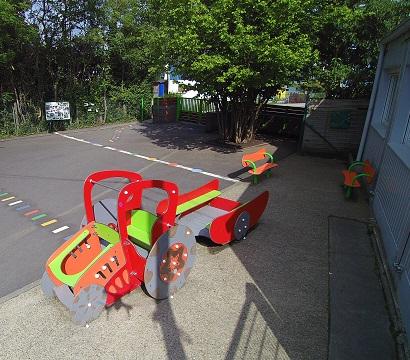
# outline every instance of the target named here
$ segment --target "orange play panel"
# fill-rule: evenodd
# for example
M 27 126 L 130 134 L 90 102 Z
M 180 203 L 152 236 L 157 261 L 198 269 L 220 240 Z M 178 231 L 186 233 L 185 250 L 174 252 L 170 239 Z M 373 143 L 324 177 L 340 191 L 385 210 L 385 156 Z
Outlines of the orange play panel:
M 356 172 L 347 170 L 343 170 L 344 180 L 344 185 L 351 187 L 360 187 L 360 184 L 357 179 L 354 178 L 358 175 Z
M 259 175 L 266 171 L 266 170 L 277 167 L 278 165 L 279 164 L 270 163 L 266 163 L 253 170 L 249 170 L 248 172 L 252 174 Z

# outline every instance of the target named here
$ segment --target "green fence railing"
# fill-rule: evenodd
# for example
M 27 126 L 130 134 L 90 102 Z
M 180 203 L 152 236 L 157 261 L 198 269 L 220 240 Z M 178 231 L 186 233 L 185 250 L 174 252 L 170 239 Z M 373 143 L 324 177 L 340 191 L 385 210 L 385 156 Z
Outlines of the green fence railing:
M 177 101 L 177 119 L 180 119 L 182 113 L 191 113 L 195 118 L 195 115 L 201 119 L 203 114 L 210 112 L 216 112 L 215 105 L 207 100 L 203 99 L 183 98 L 179 97 Z
M 198 113 L 213 112 L 215 111 L 215 107 L 214 104 L 209 102 L 209 101 L 202 99 L 198 99 L 180 98 L 181 106 L 181 111 L 194 112 Z

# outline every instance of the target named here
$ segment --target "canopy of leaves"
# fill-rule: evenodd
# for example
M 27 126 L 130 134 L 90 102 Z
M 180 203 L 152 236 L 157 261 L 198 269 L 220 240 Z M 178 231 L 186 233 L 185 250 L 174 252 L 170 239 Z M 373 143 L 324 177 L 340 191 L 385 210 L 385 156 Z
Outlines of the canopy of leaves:
M 35 35 L 35 30 L 28 27 L 24 20 L 24 11 L 28 8 L 28 4 L 24 1 L 14 1 L 0 0 L 0 68 L 4 69 L 16 59 L 16 55 L 21 53 L 24 47 L 28 45 Z
M 326 1 L 318 1 L 316 9 L 317 17 L 314 21 L 315 35 L 315 43 L 320 55 L 319 60 L 316 64 L 312 76 L 319 81 L 328 97 L 337 98 L 357 98 L 370 96 L 372 86 L 379 53 L 379 41 L 410 15 L 410 2 L 406 0 L 328 0 Z
M 303 77 L 303 68 L 316 57 L 306 30 L 307 22 L 306 13 L 308 1 L 283 0 L 274 2 L 262 0 L 223 0 L 213 1 L 193 0 L 187 1 L 175 0 L 166 2 L 166 6 L 162 7 L 164 18 L 163 29 L 168 47 L 165 52 L 168 59 L 185 78 L 196 81 L 195 87 L 202 93 L 215 97 L 228 97 L 234 101 L 248 101 L 249 97 L 253 100 L 272 96 L 281 85 Z
M 377 62 L 379 41 L 403 19 L 410 15 L 410 2 L 406 0 L 150 0 L 0 0 L 0 130 L 20 120 L 36 126 L 41 122 L 44 102 L 52 100 L 70 100 L 74 118 L 82 121 L 91 116 L 84 103 L 95 103 L 96 110 L 92 116 L 108 121 L 112 118 L 135 116 L 141 97 L 151 97 L 151 83 L 168 64 L 185 78 L 196 81 L 195 88 L 212 99 L 222 111 L 225 137 L 239 141 L 247 140 L 258 127 L 257 117 L 260 106 L 276 93 L 278 88 L 296 81 L 320 88 L 333 98 L 369 96 Z

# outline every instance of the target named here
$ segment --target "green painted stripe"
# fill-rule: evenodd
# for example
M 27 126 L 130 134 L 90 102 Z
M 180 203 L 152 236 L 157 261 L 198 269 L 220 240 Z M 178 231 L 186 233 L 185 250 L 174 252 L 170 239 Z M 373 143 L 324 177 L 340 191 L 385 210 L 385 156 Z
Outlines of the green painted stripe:
M 5 192 L 3 193 L 1 193 L 0 196 L 1 197 L 8 195 L 10 193 Z
M 31 220 L 36 221 L 36 220 L 49 216 L 46 214 L 39 214 L 39 215 L 32 217 Z

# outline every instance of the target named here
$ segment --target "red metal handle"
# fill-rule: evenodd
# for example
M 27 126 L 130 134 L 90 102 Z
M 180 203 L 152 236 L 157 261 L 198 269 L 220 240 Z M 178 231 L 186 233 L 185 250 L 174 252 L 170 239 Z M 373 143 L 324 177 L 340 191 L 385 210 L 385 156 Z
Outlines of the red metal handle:
M 167 192 L 168 198 L 168 208 L 163 212 L 157 214 L 158 218 L 155 224 L 154 224 L 152 236 L 153 242 L 169 228 L 175 224 L 176 211 L 178 195 L 178 187 L 173 183 L 161 180 L 139 180 L 129 184 L 122 188 L 118 198 L 118 222 L 120 237 L 123 244 L 127 243 L 128 236 L 127 227 L 131 222 L 131 210 L 142 209 L 142 191 L 149 188 L 157 188 Z
M 95 184 L 101 181 L 111 178 L 125 178 L 132 182 L 141 180 L 142 176 L 135 172 L 124 170 L 103 170 L 90 174 L 86 179 L 84 183 L 83 191 L 84 197 L 84 203 L 87 222 L 95 221 L 95 216 L 93 207 L 92 196 L 92 190 Z

